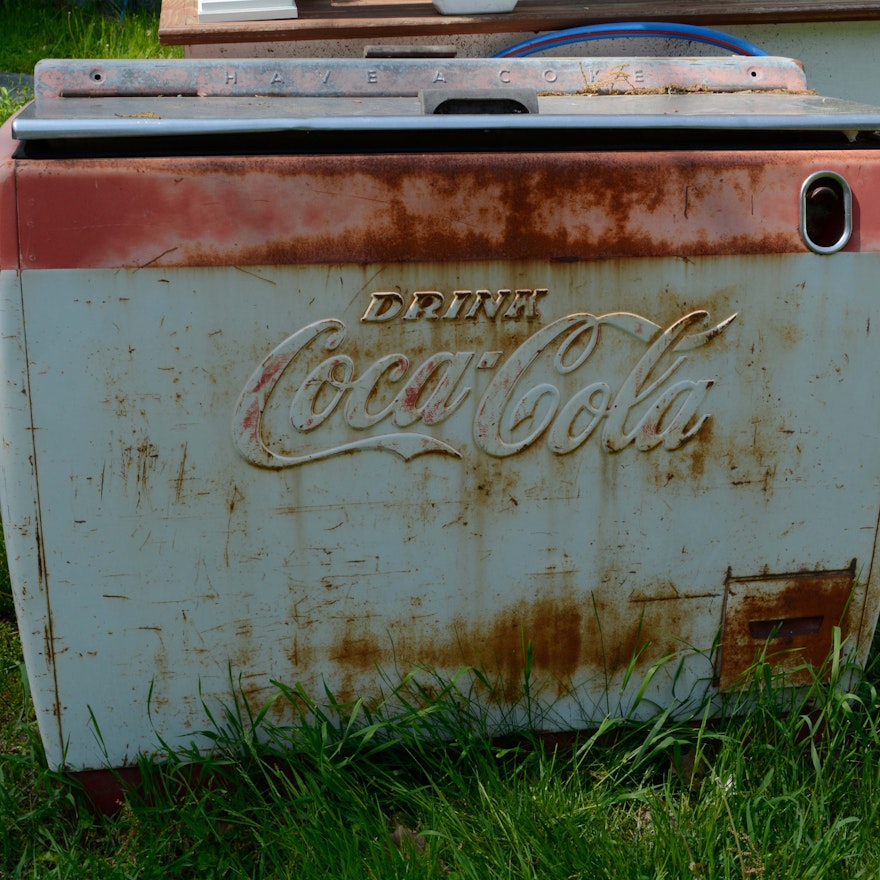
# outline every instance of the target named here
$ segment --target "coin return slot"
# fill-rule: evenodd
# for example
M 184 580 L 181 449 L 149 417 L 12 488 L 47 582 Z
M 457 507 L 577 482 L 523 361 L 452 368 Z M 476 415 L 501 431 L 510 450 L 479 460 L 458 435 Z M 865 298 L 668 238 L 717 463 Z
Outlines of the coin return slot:
M 824 617 L 819 616 L 785 619 L 750 621 L 748 626 L 751 637 L 760 640 L 766 640 L 776 638 L 791 638 L 797 636 L 804 636 L 817 635 L 821 630 Z

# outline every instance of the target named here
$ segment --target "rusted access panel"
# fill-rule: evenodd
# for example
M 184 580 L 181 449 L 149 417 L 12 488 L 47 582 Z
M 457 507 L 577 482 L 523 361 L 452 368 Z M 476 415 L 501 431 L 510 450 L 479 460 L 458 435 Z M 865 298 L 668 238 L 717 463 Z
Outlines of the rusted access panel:
M 871 378 L 880 372 L 876 283 L 880 262 L 880 165 L 871 132 L 880 128 L 879 111 L 780 95 L 543 95 L 538 118 L 516 123 L 492 113 L 439 123 L 387 94 L 363 117 L 325 107 L 294 119 L 263 95 L 219 95 L 209 101 L 249 101 L 238 116 L 206 115 L 207 95 L 163 101 L 153 86 L 140 102 L 98 69 L 71 64 L 70 95 L 62 84 L 18 120 L 0 168 L 0 318 L 3 514 L 31 682 L 49 760 L 78 770 L 127 764 L 164 742 L 210 746 L 196 734 L 236 687 L 256 706 L 274 694 L 273 680 L 344 700 L 370 696 L 414 670 L 427 681 L 477 666 L 489 684 L 474 692 L 496 726 L 525 719 L 545 729 L 581 728 L 612 712 L 629 712 L 643 675 L 661 659 L 641 707 L 692 702 L 737 687 L 757 657 L 800 676 L 826 656 L 839 625 L 853 660 L 864 663 L 880 605 L 873 562 L 880 509 L 880 468 L 873 450 L 880 414 Z M 281 78 L 294 83 L 316 71 L 291 61 Z M 116 92 L 82 97 L 83 76 Z M 296 708 L 279 699 L 270 717 L 289 722 Z M 370 151 L 352 148 L 352 131 L 373 139 Z M 629 129 L 658 148 L 625 146 Z M 521 703 L 529 657 L 531 716 Z M 549 134 L 565 140 L 565 150 L 536 145 Z M 219 72 L 200 68 L 175 72 L 206 80 Z M 350 79 L 373 69 L 353 65 L 338 73 Z
M 726 602 L 719 657 L 719 687 L 724 690 L 750 685 L 756 664 L 766 662 L 776 671 L 782 671 L 793 684 L 810 684 L 828 661 L 833 640 L 832 630 L 845 622 L 847 607 L 852 596 L 856 573 L 854 560 L 849 569 L 837 572 L 801 573 L 763 577 L 729 578 L 727 583 Z

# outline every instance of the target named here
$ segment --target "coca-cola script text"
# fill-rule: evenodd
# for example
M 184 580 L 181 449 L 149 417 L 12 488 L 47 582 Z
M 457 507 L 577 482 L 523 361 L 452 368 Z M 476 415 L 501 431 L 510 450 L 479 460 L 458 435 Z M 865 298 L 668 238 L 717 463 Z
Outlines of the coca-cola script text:
M 272 350 L 248 379 L 233 415 L 233 435 L 236 446 L 250 464 L 267 468 L 286 468 L 361 450 L 390 451 L 408 460 L 428 452 L 461 457 L 462 450 L 423 430 L 443 423 L 473 400 L 472 437 L 476 449 L 500 459 L 521 452 L 542 440 L 558 456 L 572 453 L 596 435 L 605 451 L 613 454 L 631 446 L 643 452 L 661 446 L 673 451 L 697 435 L 709 417 L 707 399 L 716 379 L 684 376 L 688 353 L 722 335 L 737 315 L 706 329 L 708 312 L 693 310 L 665 328 L 643 317 L 622 311 L 598 316 L 585 312 L 567 315 L 535 330 L 505 360 L 499 351 L 437 351 L 415 365 L 403 352 L 391 352 L 362 367 L 342 349 L 349 333 L 345 322 L 331 317 L 305 326 Z M 263 439 L 263 414 L 285 371 L 295 363 L 306 372 L 287 402 L 291 435 L 285 451 L 274 451 Z M 644 343 L 644 351 L 621 381 L 589 374 L 592 357 L 608 332 L 621 332 Z M 585 377 L 567 400 L 554 382 L 529 380 L 529 369 L 543 358 L 551 375 Z M 314 439 L 338 420 L 364 436 L 341 443 L 315 444 Z M 495 370 L 480 398 L 476 399 L 472 370 Z M 314 435 L 309 448 L 294 452 L 306 435 Z

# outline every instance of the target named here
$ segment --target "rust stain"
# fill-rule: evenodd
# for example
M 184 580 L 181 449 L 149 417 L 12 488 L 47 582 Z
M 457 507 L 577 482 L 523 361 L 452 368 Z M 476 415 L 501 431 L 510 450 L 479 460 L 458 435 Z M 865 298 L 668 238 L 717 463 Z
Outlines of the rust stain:
M 690 475 L 696 479 L 701 478 L 705 472 L 706 462 L 710 455 L 714 430 L 714 421 L 710 416 L 700 429 L 699 442 L 686 443 L 685 448 L 689 458 Z
M 226 538 L 224 548 L 224 561 L 227 568 L 230 566 L 230 544 L 233 532 L 233 519 L 236 507 L 239 502 L 244 500 L 244 496 L 234 483 L 227 497 L 227 521 Z
M 827 659 L 832 649 L 832 629 L 840 625 L 844 639 L 850 630 L 846 612 L 855 579 L 855 560 L 847 570 L 769 575 L 752 578 L 732 578 L 728 580 L 726 609 L 723 627 L 718 675 L 721 690 L 734 689 L 748 683 L 748 676 L 756 661 L 763 658 L 777 670 L 785 672 L 794 684 L 810 684 L 813 670 L 818 670 Z
M 380 666 L 389 660 L 389 649 L 384 639 L 371 629 L 367 620 L 356 618 L 346 619 L 342 633 L 330 651 L 330 659 L 351 669 L 362 671 Z
M 287 655 L 289 661 L 294 668 L 300 670 L 308 670 L 314 659 L 314 651 L 310 644 L 304 639 L 301 639 L 297 633 L 293 636 L 292 644 Z
M 241 677 L 236 683 L 239 698 L 243 700 L 251 713 L 256 714 L 275 691 L 274 687 L 268 683 L 268 677 L 263 673 L 253 673 Z
M 608 682 L 616 677 L 638 656 L 637 669 L 644 669 L 659 658 L 681 651 L 690 644 L 691 625 L 697 617 L 692 600 L 720 603 L 720 593 L 680 597 L 679 601 L 652 602 L 643 598 L 636 607 L 626 601 L 606 601 L 589 591 L 562 588 L 529 601 L 525 600 L 503 606 L 483 619 L 458 617 L 441 629 L 417 615 L 387 622 L 366 618 L 347 619 L 327 654 L 338 670 L 334 692 L 341 701 L 369 695 L 357 692 L 358 684 L 377 679 L 372 672 L 406 672 L 422 666 L 448 675 L 467 665 L 481 671 L 492 686 L 488 696 L 491 701 L 513 703 L 522 697 L 527 650 L 531 652 L 531 694 L 552 698 L 566 695 L 587 678 L 603 677 Z
M 43 645 L 44 655 L 48 664 L 54 664 L 54 640 L 51 629 L 51 621 L 47 621 L 43 628 Z
M 431 155 L 333 156 L 193 158 L 109 160 L 62 160 L 24 165 L 20 170 L 22 248 L 32 268 L 263 265 L 401 260 L 587 259 L 676 254 L 684 258 L 699 255 L 804 253 L 798 230 L 797 192 L 806 174 L 824 160 L 863 179 L 880 173 L 856 151 L 841 164 L 839 154 L 766 151 L 760 153 L 667 151 L 655 153 L 517 153 L 492 155 L 448 154 L 440 164 Z M 856 241 L 864 248 L 880 243 L 880 218 L 864 214 Z M 204 204 L 223 204 L 223 211 L 203 212 Z M 114 235 L 94 235 L 97 225 Z M 436 216 L 448 217 L 449 223 L 436 224 Z
M 789 348 L 794 348 L 803 340 L 803 328 L 797 321 L 797 311 L 795 307 L 794 312 L 795 320 L 787 321 L 780 324 L 777 328 L 777 339 Z
M 141 501 L 150 491 L 150 478 L 159 458 L 158 447 L 146 438 L 142 438 L 137 443 L 123 447 L 121 464 L 123 479 L 128 480 L 130 474 L 134 473 L 135 486 L 137 491 L 137 504 L 140 505 Z
M 175 480 L 175 498 L 178 503 L 181 501 L 184 482 L 186 475 L 186 463 L 188 448 L 188 443 L 184 443 L 178 474 Z
M 411 650 L 418 650 L 427 666 L 453 668 L 456 664 L 472 666 L 486 673 L 494 684 L 493 698 L 513 701 L 521 696 L 527 645 L 532 653 L 532 665 L 536 674 L 550 679 L 562 690 L 569 685 L 580 664 L 583 645 L 583 608 L 572 594 L 541 597 L 531 602 L 523 601 L 504 609 L 485 627 L 459 619 L 448 633 L 424 646 L 405 646 Z
M 246 642 L 251 640 L 253 636 L 253 622 L 249 619 L 242 619 L 235 622 L 235 635 L 237 639 L 246 641 Z
M 700 428 L 698 436 L 691 438 L 671 454 L 667 454 L 663 460 L 649 463 L 653 470 L 655 485 L 661 488 L 673 482 L 680 488 L 684 484 L 695 488 L 705 473 L 707 464 L 713 462 L 718 455 L 713 442 L 715 430 L 715 421 L 710 415 Z
M 48 593 L 48 585 L 45 581 L 45 575 L 43 563 L 44 556 L 42 538 L 40 525 L 37 524 L 35 531 L 37 574 L 40 587 L 44 592 Z

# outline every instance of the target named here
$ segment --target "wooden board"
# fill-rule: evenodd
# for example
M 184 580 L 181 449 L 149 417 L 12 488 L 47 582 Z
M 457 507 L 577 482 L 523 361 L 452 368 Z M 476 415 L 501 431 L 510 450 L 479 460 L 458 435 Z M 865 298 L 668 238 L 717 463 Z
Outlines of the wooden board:
M 199 23 L 196 0 L 162 0 L 159 39 L 164 44 L 199 44 L 431 35 L 462 33 L 505 33 L 549 30 L 601 22 L 651 20 L 707 25 L 718 25 L 757 22 L 796 22 L 880 19 L 880 0 L 838 0 L 822 3 L 803 0 L 780 0 L 762 3 L 751 0 L 708 0 L 681 2 L 674 0 L 593 0 L 587 3 L 546 0 L 520 0 L 514 12 L 494 15 L 444 16 L 437 13 L 429 0 L 300 0 L 298 20 Z

